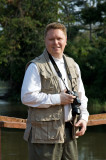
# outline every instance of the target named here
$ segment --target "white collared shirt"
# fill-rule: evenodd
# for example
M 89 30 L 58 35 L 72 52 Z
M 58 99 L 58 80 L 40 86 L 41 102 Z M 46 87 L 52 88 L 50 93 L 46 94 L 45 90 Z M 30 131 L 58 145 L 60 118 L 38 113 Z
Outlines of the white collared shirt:
M 33 63 L 31 63 L 26 71 L 23 82 L 21 92 L 21 99 L 22 103 L 26 105 L 31 107 L 46 108 L 50 107 L 52 105 L 59 105 L 61 102 L 60 98 L 60 94 L 48 94 L 40 92 L 41 90 L 41 81 L 37 66 Z M 78 83 L 78 92 L 82 93 L 81 94 L 81 107 L 80 105 L 81 111 L 81 119 L 88 121 L 88 114 L 89 116 L 87 109 L 87 102 L 88 100 L 86 96 L 85 97 L 85 92 L 83 84 L 81 77 L 80 70 L 78 64 L 76 64 L 77 69 L 79 74 Z M 64 62 L 63 58 L 59 59 L 53 57 L 59 69 L 62 74 L 62 77 L 65 81 L 65 83 L 68 89 L 68 86 L 66 72 L 64 64 Z M 65 117 L 65 121 L 69 121 L 72 117 L 71 111 L 72 111 L 71 105 L 65 105 L 64 108 Z M 66 89 L 61 79 L 58 77 L 59 82 L 61 90 L 62 92 L 65 88 Z M 50 64 L 55 75 L 56 74 L 58 76 L 51 62 L 50 63 Z

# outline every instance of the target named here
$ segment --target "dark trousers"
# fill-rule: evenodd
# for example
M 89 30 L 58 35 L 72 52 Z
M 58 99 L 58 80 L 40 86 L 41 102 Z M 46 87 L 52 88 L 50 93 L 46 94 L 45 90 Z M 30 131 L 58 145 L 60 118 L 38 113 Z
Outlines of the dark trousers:
M 48 144 L 31 143 L 31 136 L 30 136 L 28 144 L 29 158 L 29 160 L 78 160 L 77 146 L 77 142 L 76 139 L 74 140 L 73 141 L 71 137 L 72 131 L 71 127 L 66 127 L 65 130 L 65 141 L 64 143 Z

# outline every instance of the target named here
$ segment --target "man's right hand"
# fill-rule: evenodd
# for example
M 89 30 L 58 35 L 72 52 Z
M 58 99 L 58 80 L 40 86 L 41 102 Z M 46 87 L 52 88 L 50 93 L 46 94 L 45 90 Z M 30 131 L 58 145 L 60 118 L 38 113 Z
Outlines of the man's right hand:
M 73 103 L 73 102 L 76 97 L 70 94 L 68 94 L 67 95 L 66 90 L 63 90 L 60 94 L 61 103 L 62 105 L 66 105 L 72 103 Z

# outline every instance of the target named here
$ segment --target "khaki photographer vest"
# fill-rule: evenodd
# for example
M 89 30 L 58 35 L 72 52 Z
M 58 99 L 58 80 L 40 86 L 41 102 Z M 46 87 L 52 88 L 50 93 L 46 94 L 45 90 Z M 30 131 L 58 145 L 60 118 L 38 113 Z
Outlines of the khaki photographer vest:
M 32 128 L 32 143 L 64 143 L 64 129 L 65 125 L 64 116 L 64 106 L 60 105 L 55 105 L 57 106 L 51 106 L 48 108 L 37 108 L 29 107 L 28 113 L 27 126 L 24 134 L 24 138 L 27 142 L 28 141 L 29 135 Z M 47 51 L 45 49 L 43 53 L 41 56 L 40 56 L 36 58 L 27 64 L 27 68 L 30 63 L 34 63 L 36 64 L 40 74 L 41 82 L 41 92 L 43 92 L 47 94 L 56 94 L 61 92 L 60 86 L 58 80 L 58 76 L 55 75 L 52 70 L 50 64 L 50 62 Z M 78 86 L 77 85 L 78 74 L 76 68 L 75 63 L 73 59 L 68 57 L 64 55 L 72 77 L 72 85 L 74 89 L 74 91 L 77 91 Z M 71 84 L 69 80 L 68 81 L 68 85 L 71 91 Z

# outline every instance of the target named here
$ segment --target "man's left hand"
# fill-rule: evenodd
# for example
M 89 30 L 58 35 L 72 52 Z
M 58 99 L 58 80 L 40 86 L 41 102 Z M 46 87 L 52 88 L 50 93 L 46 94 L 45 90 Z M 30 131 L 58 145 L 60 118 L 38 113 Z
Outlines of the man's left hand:
M 80 127 L 81 128 L 76 134 L 76 136 L 80 136 L 84 135 L 85 132 L 87 127 L 87 122 L 84 120 L 79 120 L 75 125 L 75 127 Z

